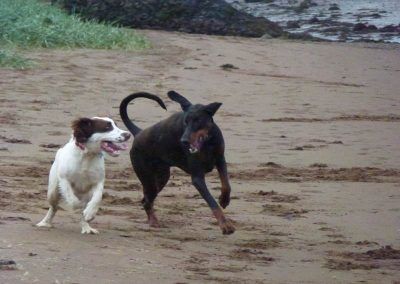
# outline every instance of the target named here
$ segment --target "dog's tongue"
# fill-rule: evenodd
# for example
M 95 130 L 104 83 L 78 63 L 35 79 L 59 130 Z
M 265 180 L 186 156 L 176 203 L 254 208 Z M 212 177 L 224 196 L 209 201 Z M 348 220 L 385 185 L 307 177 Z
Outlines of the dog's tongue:
M 108 153 L 113 156 L 115 156 L 119 155 L 119 151 L 128 149 L 128 145 L 125 143 L 115 143 L 107 141 L 103 142 L 102 143 L 102 149 Z
M 115 150 L 124 150 L 128 149 L 128 144 L 126 143 L 109 143 L 108 145 Z
M 193 142 L 190 146 L 190 151 L 191 153 L 195 153 L 199 151 L 200 151 L 201 148 L 203 144 L 203 141 L 199 139 L 197 139 L 197 140 Z

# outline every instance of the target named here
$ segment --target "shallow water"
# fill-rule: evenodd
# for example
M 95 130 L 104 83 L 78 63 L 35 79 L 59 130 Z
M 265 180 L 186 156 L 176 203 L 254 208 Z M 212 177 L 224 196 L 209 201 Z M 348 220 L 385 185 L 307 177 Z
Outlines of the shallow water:
M 316 5 L 302 10 L 296 9 L 302 1 L 296 0 L 276 0 L 269 3 L 247 3 L 243 0 L 225 0 L 236 8 L 256 16 L 263 17 L 280 24 L 286 30 L 290 32 L 307 32 L 314 36 L 331 40 L 357 41 L 380 40 L 387 42 L 391 42 L 400 43 L 400 33 L 383 33 L 378 31 L 365 33 L 356 33 L 352 31 L 352 26 L 357 23 L 365 23 L 376 26 L 378 29 L 388 25 L 394 25 L 396 26 L 400 24 L 400 0 L 384 0 L 380 1 L 366 0 L 337 0 L 333 1 L 325 0 L 313 0 Z M 286 28 L 288 21 L 296 21 L 300 24 L 300 28 Z M 319 22 L 313 23 L 308 22 L 314 17 L 318 17 Z M 330 7 L 336 4 L 339 9 L 335 10 Z

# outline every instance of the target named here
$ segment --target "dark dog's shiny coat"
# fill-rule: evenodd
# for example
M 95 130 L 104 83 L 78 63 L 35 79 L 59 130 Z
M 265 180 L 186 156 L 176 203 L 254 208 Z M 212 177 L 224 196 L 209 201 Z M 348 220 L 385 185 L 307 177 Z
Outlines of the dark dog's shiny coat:
M 179 167 L 191 176 L 193 184 L 210 207 L 214 214 L 224 235 L 234 233 L 234 226 L 225 217 L 221 209 L 207 188 L 205 181 L 205 173 L 210 172 L 216 166 L 222 183 L 219 205 L 224 208 L 230 203 L 230 188 L 224 154 L 224 140 L 220 130 L 213 120 L 213 116 L 221 105 L 221 103 L 213 103 L 206 105 L 192 105 L 187 99 L 172 90 L 168 94 L 170 99 L 179 103 L 183 111 L 176 113 L 148 128 L 141 130 L 130 120 L 127 114 L 127 107 L 129 102 L 137 98 L 146 98 L 156 101 L 161 107 L 166 108 L 162 100 L 157 96 L 143 92 L 130 95 L 121 102 L 120 109 L 120 115 L 127 128 L 135 137 L 130 154 L 132 165 L 143 186 L 144 197 L 142 202 L 151 226 L 159 226 L 153 208 L 153 203 L 157 195 L 163 188 L 169 180 L 171 166 Z

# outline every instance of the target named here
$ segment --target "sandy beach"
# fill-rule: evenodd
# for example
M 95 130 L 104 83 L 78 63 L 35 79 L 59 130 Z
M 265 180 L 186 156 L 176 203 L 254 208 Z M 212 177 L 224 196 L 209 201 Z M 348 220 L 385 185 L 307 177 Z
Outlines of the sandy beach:
M 36 68 L 23 71 L 0 69 L 0 260 L 14 260 L 16 265 L 0 266 L 0 283 L 400 283 L 400 46 L 394 45 L 359 43 L 319 43 L 195 35 L 155 31 L 140 31 L 152 41 L 153 48 L 140 52 L 85 50 L 43 50 L 27 52 L 27 56 L 39 62 Z M 33 226 L 43 217 L 47 209 L 46 194 L 48 173 L 56 151 L 69 139 L 71 120 L 83 116 L 111 116 L 124 129 L 118 113 L 119 102 L 127 95 L 137 91 L 147 91 L 161 96 L 168 108 L 167 113 L 151 101 L 141 100 L 130 106 L 130 115 L 140 127 L 148 126 L 179 110 L 179 106 L 167 99 L 166 92 L 174 89 L 196 103 L 223 102 L 215 118 L 225 137 L 227 162 L 233 190 L 231 204 L 225 211 L 238 230 L 232 235 L 223 236 L 209 209 L 191 184 L 188 176 L 177 169 L 155 203 L 162 229 L 149 228 L 140 203 L 142 196 L 140 183 L 132 171 L 128 153 L 106 160 L 107 177 L 102 207 L 92 225 L 100 231 L 100 235 L 80 235 L 79 213 L 58 211 L 53 229 L 39 229 Z M 207 184 L 216 198 L 219 194 L 219 176 L 214 172 L 207 176 Z M 231 64 L 233 68 L 221 68 L 225 64 Z

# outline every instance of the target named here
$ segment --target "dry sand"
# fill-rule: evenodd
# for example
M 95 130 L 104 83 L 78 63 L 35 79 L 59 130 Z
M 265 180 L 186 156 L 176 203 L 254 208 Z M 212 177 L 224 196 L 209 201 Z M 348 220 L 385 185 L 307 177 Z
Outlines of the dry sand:
M 153 49 L 143 52 L 80 50 L 48 50 L 29 52 L 29 56 L 40 62 L 38 68 L 26 71 L 0 70 L 0 170 L 0 283 L 322 283 L 399 283 L 400 269 L 400 48 L 388 45 L 292 42 L 288 41 L 214 37 L 150 31 L 143 31 L 153 42 Z M 151 230 L 145 222 L 145 214 L 139 203 L 142 195 L 140 184 L 132 171 L 128 154 L 106 160 L 107 178 L 103 205 L 94 223 L 101 235 L 80 235 L 79 214 L 60 210 L 55 219 L 55 229 L 45 230 L 32 227 L 45 215 L 47 174 L 57 148 L 68 140 L 70 134 L 69 123 L 78 116 L 109 115 L 119 121 L 118 106 L 123 97 L 134 91 L 149 91 L 160 95 L 167 102 L 167 113 L 151 102 L 142 100 L 130 106 L 130 114 L 140 126 L 147 126 L 178 110 L 178 105 L 167 100 L 166 91 L 177 90 L 194 102 L 203 103 L 217 101 L 224 102 L 215 119 L 225 135 L 233 195 L 225 214 L 236 223 L 237 231 L 229 236 L 222 235 L 209 210 L 190 183 L 190 178 L 176 169 L 170 181 L 155 203 L 163 228 Z M 213 194 L 218 197 L 219 183 L 216 173 L 212 173 L 206 178 Z M 222 64 L 233 64 L 237 69 L 223 70 Z M 1 260 L 14 260 L 16 265 L 1 265 Z

